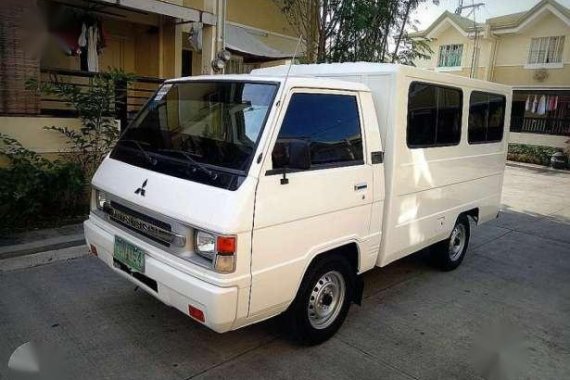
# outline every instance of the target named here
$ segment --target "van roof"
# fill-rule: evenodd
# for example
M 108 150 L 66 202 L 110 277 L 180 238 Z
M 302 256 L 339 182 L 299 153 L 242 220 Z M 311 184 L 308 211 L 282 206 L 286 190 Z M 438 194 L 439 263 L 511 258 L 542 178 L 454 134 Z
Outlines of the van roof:
M 338 79 L 355 76 L 363 76 L 388 75 L 393 76 L 400 74 L 416 78 L 420 80 L 435 81 L 439 81 L 460 86 L 470 86 L 477 88 L 493 89 L 506 92 L 512 91 L 512 87 L 506 85 L 479 79 L 475 79 L 458 75 L 439 72 L 400 64 L 361 62 L 348 62 L 344 63 L 303 64 L 290 66 L 284 65 L 266 68 L 256 69 L 251 72 L 251 75 L 260 76 L 284 76 L 290 69 L 290 75 L 301 77 L 311 77 L 315 78 L 324 77 L 330 78 L 339 77 Z
M 399 70 L 404 65 L 383 63 L 361 62 L 347 62 L 343 63 L 332 63 L 310 64 L 295 64 L 290 67 L 290 74 L 297 76 L 321 76 L 341 74 L 361 74 L 384 73 L 393 73 Z M 289 68 L 288 64 L 265 68 L 255 69 L 250 73 L 253 75 L 285 75 Z
M 286 78 L 286 71 L 282 74 L 277 73 L 265 75 L 243 74 L 217 75 L 203 75 L 170 79 L 164 83 L 178 83 L 200 81 L 243 81 L 284 83 L 286 79 L 288 87 L 304 87 L 328 89 L 333 89 L 370 92 L 370 90 L 366 85 L 357 82 L 334 79 L 305 76 L 292 75 Z

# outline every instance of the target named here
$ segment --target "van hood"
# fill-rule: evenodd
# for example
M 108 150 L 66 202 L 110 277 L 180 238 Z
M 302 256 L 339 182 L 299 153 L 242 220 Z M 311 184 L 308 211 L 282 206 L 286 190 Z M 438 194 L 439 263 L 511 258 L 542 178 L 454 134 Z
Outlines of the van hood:
M 92 185 L 96 188 L 129 202 L 192 226 L 223 234 L 235 234 L 251 230 L 253 222 L 253 213 L 256 179 L 248 176 L 238 189 L 234 191 L 219 188 L 155 172 L 106 157 L 96 172 L 92 180 Z

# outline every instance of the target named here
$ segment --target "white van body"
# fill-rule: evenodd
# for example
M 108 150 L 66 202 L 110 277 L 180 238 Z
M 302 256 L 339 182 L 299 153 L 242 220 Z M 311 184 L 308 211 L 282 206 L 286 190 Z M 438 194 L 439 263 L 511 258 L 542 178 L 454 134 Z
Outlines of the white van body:
M 255 70 L 251 75 L 204 76 L 168 80 L 165 86 L 202 81 L 245 81 L 276 84 L 278 88 L 255 147 L 254 157 L 238 188 L 229 190 L 164 174 L 108 157 L 101 165 L 92 181 L 94 189 L 92 212 L 85 224 L 86 239 L 91 250 L 117 272 L 166 303 L 193 317 L 217 332 L 225 332 L 275 316 L 287 310 L 295 298 L 311 263 L 330 252 L 347 252 L 357 274 L 382 266 L 449 238 L 460 215 L 470 215 L 479 225 L 498 216 L 507 150 L 511 108 L 511 87 L 392 64 L 345 63 L 340 64 L 298 65 Z M 337 166 L 316 170 L 289 171 L 285 175 L 274 169 L 272 153 L 293 94 L 331 94 L 352 96 L 357 100 L 362 136 L 363 162 L 357 165 Z M 457 144 L 424 148 L 407 146 L 407 135 L 409 90 L 415 82 L 459 89 L 462 94 L 460 139 Z M 505 98 L 503 131 L 500 141 L 489 143 L 469 143 L 470 94 L 474 91 L 496 94 Z M 198 230 L 235 238 L 235 266 L 231 273 L 219 273 L 196 259 L 196 234 Z M 144 271 L 140 274 L 114 261 L 117 238 L 127 241 L 144 252 Z M 185 243 L 176 249 L 166 248 L 145 236 L 145 215 L 164 224 Z M 123 206 L 131 216 L 119 220 L 96 210 L 100 192 L 108 203 Z M 197 318 L 188 307 L 200 310 L 204 318 Z

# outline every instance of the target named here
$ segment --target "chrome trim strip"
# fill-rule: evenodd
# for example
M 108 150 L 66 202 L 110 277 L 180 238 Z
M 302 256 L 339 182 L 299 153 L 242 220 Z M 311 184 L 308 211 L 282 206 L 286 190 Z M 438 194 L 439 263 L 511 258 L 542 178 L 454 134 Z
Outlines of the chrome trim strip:
M 186 244 L 186 237 L 155 225 L 142 219 L 118 209 L 114 208 L 110 203 L 106 203 L 103 210 L 105 214 L 110 220 L 131 228 L 135 231 L 150 238 L 156 239 L 168 245 L 173 245 L 177 247 L 184 247 Z

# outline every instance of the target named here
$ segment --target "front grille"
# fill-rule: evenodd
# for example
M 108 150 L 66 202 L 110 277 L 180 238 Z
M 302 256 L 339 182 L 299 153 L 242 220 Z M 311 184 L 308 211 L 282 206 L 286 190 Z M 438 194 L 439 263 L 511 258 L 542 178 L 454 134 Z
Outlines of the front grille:
M 176 238 L 176 235 L 172 233 L 172 228 L 170 224 L 156 219 L 127 207 L 112 200 L 104 209 L 111 220 L 156 242 L 169 248 Z

